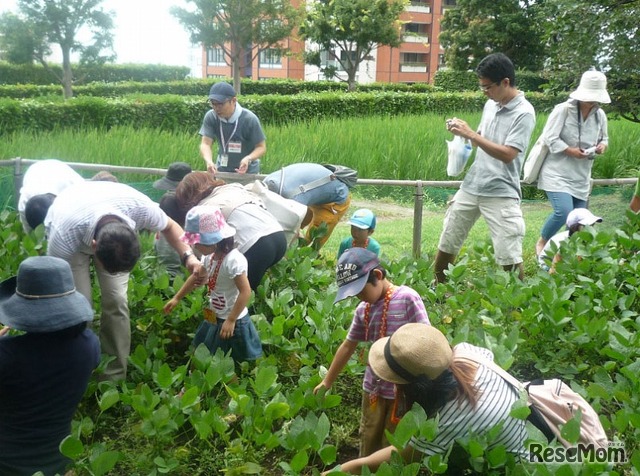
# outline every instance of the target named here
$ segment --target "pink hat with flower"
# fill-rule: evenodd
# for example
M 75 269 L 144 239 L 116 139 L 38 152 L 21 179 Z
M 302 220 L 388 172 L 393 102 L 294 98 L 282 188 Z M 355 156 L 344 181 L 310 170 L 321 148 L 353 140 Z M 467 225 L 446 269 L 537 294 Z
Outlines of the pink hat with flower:
M 183 242 L 190 244 L 214 245 L 226 238 L 234 236 L 236 232 L 235 228 L 228 224 L 225 219 L 220 208 L 215 206 L 203 206 L 195 206 L 187 213 L 185 223 L 185 232 L 181 238 Z

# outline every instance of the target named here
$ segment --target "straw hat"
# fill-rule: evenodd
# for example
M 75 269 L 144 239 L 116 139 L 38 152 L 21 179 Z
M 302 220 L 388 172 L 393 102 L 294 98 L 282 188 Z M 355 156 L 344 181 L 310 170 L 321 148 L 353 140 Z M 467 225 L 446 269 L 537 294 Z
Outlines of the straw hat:
M 594 102 L 607 104 L 611 102 L 610 97 L 606 89 L 607 83 L 606 77 L 603 73 L 593 70 L 584 73 L 581 78 L 578 88 L 570 94 L 570 97 L 579 101 L 586 102 Z
M 93 321 L 93 310 L 86 298 L 75 289 L 73 277 L 69 264 L 64 259 L 48 256 L 28 257 L 20 264 L 17 277 L 12 277 L 0 283 L 0 322 L 12 328 L 28 332 L 44 333 L 62 330 L 84 322 Z
M 189 244 L 215 245 L 224 239 L 234 236 L 236 232 L 235 228 L 228 224 L 225 220 L 220 208 L 216 206 L 212 206 L 201 205 L 192 208 L 187 214 L 185 222 L 185 232 L 181 240 Z
M 431 379 L 435 379 L 445 370 L 449 367 L 452 361 L 452 350 L 446 337 L 437 328 L 421 323 L 408 323 L 401 327 L 389 337 L 382 338 L 373 343 L 369 353 L 369 364 L 376 375 L 386 381 L 398 384 L 408 384 L 409 380 L 400 376 L 390 367 L 398 365 L 403 369 L 402 373 L 417 377 L 424 374 Z

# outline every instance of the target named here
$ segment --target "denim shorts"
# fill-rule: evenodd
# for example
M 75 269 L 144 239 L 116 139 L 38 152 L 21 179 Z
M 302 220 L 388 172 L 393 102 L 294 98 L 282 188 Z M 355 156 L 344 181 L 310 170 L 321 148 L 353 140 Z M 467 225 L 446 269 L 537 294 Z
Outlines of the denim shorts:
M 245 314 L 243 318 L 236 320 L 233 336 L 227 339 L 222 339 L 219 335 L 219 330 L 224 323 L 224 319 L 218 319 L 216 324 L 203 320 L 196 332 L 192 343 L 196 347 L 203 342 L 213 355 L 219 348 L 225 353 L 231 352 L 231 356 L 235 362 L 248 361 L 255 360 L 262 356 L 262 347 L 260 338 L 249 314 Z

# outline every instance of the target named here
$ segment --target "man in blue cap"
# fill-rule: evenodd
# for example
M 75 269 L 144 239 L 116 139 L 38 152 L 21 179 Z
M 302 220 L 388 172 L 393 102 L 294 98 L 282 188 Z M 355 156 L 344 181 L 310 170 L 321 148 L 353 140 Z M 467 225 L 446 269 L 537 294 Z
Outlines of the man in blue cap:
M 260 172 L 260 158 L 266 153 L 266 138 L 258 118 L 254 113 L 242 107 L 237 101 L 235 90 L 231 85 L 225 82 L 218 82 L 210 88 L 209 99 L 212 109 L 206 113 L 199 133 L 202 137 L 200 147 L 200 152 L 207 166 L 207 170 L 212 173 L 218 171 L 256 174 Z M 218 154 L 216 160 L 213 159 L 212 144 L 215 139 L 218 143 Z

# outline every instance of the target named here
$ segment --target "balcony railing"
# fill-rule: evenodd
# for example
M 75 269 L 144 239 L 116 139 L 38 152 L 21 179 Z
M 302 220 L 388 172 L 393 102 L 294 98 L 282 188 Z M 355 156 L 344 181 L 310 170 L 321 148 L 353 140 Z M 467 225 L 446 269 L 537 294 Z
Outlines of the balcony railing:
M 427 73 L 427 64 L 419 62 L 406 62 L 400 64 L 400 72 L 410 72 Z

